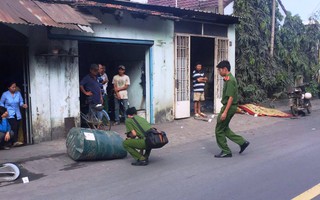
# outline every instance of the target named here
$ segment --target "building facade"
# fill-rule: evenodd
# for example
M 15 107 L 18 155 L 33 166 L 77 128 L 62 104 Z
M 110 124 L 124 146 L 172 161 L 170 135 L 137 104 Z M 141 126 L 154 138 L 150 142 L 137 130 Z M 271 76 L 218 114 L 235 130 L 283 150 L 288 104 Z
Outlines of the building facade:
M 191 108 L 192 103 L 191 74 L 195 63 L 199 61 L 203 63 L 210 81 L 206 90 L 210 107 L 207 111 L 213 113 L 219 111 L 222 83 L 214 66 L 223 59 L 228 59 L 234 65 L 235 33 L 234 24 L 238 23 L 238 18 L 210 13 L 197 11 L 128 2 L 101 3 L 88 1 L 55 3 L 43 1 L 25 1 L 34 3 L 29 10 L 34 9 L 32 13 L 22 9 L 23 16 L 0 17 L 2 37 L 0 44 L 0 50 L 7 53 L 1 58 L 3 79 L 10 76 L 17 82 L 29 107 L 24 113 L 23 128 L 22 133 L 25 143 L 37 143 L 42 141 L 51 140 L 65 136 L 66 132 L 66 120 L 73 119 L 75 127 L 80 125 L 80 112 L 84 103 L 79 90 L 79 82 L 89 71 L 90 63 L 100 63 L 105 65 L 107 74 L 109 78 L 109 98 L 113 98 L 111 79 L 117 73 L 117 65 L 125 65 L 127 75 L 132 79 L 128 90 L 130 106 L 134 106 L 145 114 L 146 119 L 152 123 L 159 123 L 176 119 L 189 117 L 193 114 Z M 19 2 L 24 9 L 28 7 L 23 0 Z M 0 10 L 7 11 L 6 7 L 0 3 Z M 110 115 L 112 116 L 112 100 L 110 100 Z M 40 18 L 32 18 L 32 14 L 37 13 Z M 16 5 L 16 9 L 22 8 Z

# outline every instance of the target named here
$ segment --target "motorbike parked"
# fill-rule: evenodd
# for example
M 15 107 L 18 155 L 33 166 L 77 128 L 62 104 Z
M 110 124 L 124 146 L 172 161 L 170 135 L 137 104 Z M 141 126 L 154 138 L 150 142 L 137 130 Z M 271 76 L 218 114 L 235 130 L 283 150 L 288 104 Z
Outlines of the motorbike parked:
M 303 112 L 304 115 L 304 110 L 306 110 L 309 115 L 311 113 L 311 109 L 312 107 L 310 99 L 312 98 L 312 94 L 308 92 L 306 92 L 305 87 L 306 86 L 308 86 L 308 84 L 302 84 L 302 85 L 295 87 L 290 91 L 288 92 L 289 102 L 290 109 L 293 116 L 297 116 L 299 113 Z

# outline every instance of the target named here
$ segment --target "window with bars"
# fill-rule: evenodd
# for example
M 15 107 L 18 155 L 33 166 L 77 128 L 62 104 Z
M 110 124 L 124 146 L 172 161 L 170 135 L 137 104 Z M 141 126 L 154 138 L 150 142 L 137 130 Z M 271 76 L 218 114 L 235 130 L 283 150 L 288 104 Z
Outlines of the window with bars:
M 190 37 L 188 36 L 176 36 L 176 95 L 177 101 L 188 101 L 190 98 L 190 83 L 189 79 L 190 61 Z
M 217 39 L 217 64 L 222 61 L 228 59 L 228 40 L 226 39 Z M 221 99 L 222 98 L 223 90 L 223 86 L 224 82 L 222 77 L 218 74 L 217 88 L 217 98 Z

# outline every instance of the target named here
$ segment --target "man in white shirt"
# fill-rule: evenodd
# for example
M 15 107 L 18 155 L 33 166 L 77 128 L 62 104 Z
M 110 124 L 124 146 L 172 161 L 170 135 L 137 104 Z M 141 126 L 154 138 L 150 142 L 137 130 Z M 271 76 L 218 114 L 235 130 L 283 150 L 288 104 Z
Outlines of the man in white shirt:
M 119 114 L 120 108 L 120 104 L 124 105 L 123 106 L 123 116 L 127 117 L 126 116 L 126 113 L 125 113 L 128 108 L 128 95 L 127 88 L 129 87 L 130 83 L 130 78 L 126 75 L 125 74 L 125 66 L 121 65 L 118 68 L 118 75 L 115 75 L 113 78 L 112 83 L 114 86 L 114 91 L 115 99 L 114 97 L 115 109 L 115 125 L 118 125 L 120 122 Z

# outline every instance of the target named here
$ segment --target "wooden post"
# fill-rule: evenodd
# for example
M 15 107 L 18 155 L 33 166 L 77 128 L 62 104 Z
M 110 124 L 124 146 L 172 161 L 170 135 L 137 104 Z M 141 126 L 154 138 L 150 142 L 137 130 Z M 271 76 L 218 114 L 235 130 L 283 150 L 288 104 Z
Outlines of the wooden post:
M 276 0 L 271 0 L 273 1 L 272 6 L 272 24 L 271 37 L 270 52 L 270 56 L 273 57 L 274 51 L 274 45 L 275 29 L 275 14 L 276 4 Z

